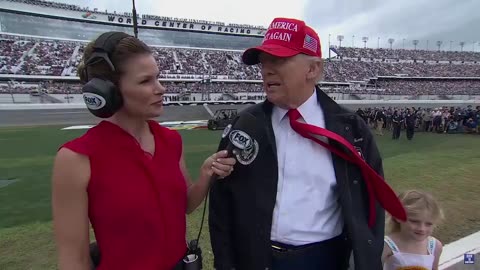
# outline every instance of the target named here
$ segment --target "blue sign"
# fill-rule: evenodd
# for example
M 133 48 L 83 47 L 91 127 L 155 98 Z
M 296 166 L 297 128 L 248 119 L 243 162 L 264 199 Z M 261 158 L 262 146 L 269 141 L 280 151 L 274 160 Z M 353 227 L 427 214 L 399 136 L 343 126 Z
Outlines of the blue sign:
M 475 254 L 464 254 L 464 264 L 474 264 L 475 260 Z

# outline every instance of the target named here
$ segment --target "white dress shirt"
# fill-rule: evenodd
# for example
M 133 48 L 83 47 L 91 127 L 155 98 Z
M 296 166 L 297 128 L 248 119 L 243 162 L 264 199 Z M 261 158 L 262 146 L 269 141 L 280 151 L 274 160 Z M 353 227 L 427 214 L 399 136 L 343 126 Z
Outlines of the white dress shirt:
M 276 202 L 274 209 L 271 232 L 271 240 L 292 245 L 300 245 L 323 241 L 339 235 L 343 228 L 343 221 L 341 217 L 341 208 L 338 202 L 336 177 L 330 152 L 322 146 L 298 134 L 291 128 L 287 113 L 288 111 L 275 106 L 272 115 L 272 123 L 276 141 L 278 165 L 278 184 Z M 305 123 L 325 128 L 324 114 L 317 100 L 316 91 L 303 105 L 298 108 Z

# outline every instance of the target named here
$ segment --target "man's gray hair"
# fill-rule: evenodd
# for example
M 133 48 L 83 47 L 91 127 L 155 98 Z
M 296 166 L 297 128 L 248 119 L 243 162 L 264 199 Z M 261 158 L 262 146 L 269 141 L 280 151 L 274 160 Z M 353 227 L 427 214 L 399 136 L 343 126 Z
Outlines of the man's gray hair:
M 323 63 L 323 59 L 319 57 L 303 54 L 302 55 L 304 58 L 306 60 L 311 63 L 311 62 L 320 63 L 320 72 L 315 80 L 315 84 L 316 84 L 323 80 L 324 76 L 324 71 L 323 67 L 324 67 Z

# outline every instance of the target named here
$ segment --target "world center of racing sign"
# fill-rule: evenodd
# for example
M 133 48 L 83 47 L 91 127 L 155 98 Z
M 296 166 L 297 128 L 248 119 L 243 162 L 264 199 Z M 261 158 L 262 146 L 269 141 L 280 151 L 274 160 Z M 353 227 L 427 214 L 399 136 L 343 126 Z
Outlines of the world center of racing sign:
M 156 27 L 165 29 L 169 29 L 188 30 L 208 32 L 219 33 L 232 34 L 253 36 L 257 36 L 261 37 L 265 34 L 266 30 L 249 28 L 235 27 L 227 25 L 226 26 L 204 23 L 188 22 L 165 20 L 142 19 L 138 18 L 138 25 L 141 26 Z M 96 15 L 94 18 L 98 20 L 106 19 L 108 22 L 120 24 L 131 25 L 133 24 L 133 18 L 130 17 L 116 16 L 111 15 L 103 16 Z M 93 15 L 92 17 L 85 17 L 93 20 Z

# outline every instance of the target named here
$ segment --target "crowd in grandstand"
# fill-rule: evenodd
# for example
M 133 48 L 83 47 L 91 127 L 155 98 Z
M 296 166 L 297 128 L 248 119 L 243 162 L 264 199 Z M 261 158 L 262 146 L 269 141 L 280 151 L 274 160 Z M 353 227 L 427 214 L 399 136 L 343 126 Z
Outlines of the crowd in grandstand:
M 78 41 L 54 40 L 1 34 L 0 39 L 0 74 L 30 75 L 76 76 L 77 67 L 86 43 Z M 205 49 L 160 47 L 152 46 L 161 74 L 160 78 L 171 78 L 177 76 L 209 76 L 214 79 L 218 77 L 241 80 L 257 80 L 262 79 L 257 66 L 243 66 L 240 57 L 242 52 Z M 325 71 L 324 82 L 335 82 L 367 81 L 378 76 L 394 76 L 400 74 L 407 77 L 480 77 L 480 64 L 442 63 L 415 63 L 375 61 L 358 61 L 358 59 L 330 59 L 325 61 Z M 418 95 L 480 95 L 480 80 L 447 80 L 438 79 L 422 80 L 400 79 L 398 80 L 375 80 L 376 84 L 373 89 L 342 87 L 327 88 L 327 92 L 335 92 L 363 94 Z M 468 52 L 432 52 L 409 50 L 367 49 L 351 48 L 335 48 L 339 53 L 352 57 L 363 56 L 377 58 L 391 57 L 420 58 L 439 60 L 480 59 L 480 53 Z M 194 83 L 189 83 L 182 86 L 175 84 L 169 84 L 167 88 L 169 92 L 187 91 L 196 92 L 207 89 L 211 92 L 234 92 L 257 91 L 260 86 L 249 84 L 212 84 L 208 87 Z M 55 93 L 64 91 L 71 92 L 76 90 L 55 88 L 53 85 L 48 91 Z
M 28 37 L 24 37 L 5 35 L 0 35 L 0 73 L 5 74 L 32 75 L 76 76 L 76 67 L 81 59 L 80 58 L 87 43 L 58 40 L 51 40 Z M 201 74 L 226 75 L 235 79 L 259 79 L 260 75 L 257 67 L 246 67 L 242 65 L 240 58 L 241 52 L 215 50 L 197 49 L 152 47 L 155 57 L 159 65 L 160 70 L 163 75 L 174 74 Z
M 214 83 L 203 83 L 199 81 L 197 82 L 162 82 L 162 84 L 166 89 L 166 94 L 178 93 L 176 94 L 191 93 L 229 93 L 252 92 L 262 92 L 262 85 L 258 83 L 226 83 L 222 82 Z M 52 81 L 46 81 L 36 85 L 32 84 L 26 85 L 18 84 L 14 86 L 0 85 L 0 93 L 27 93 L 33 90 L 39 90 L 51 94 L 81 94 L 81 83 L 68 83 Z
M 414 80 L 378 80 L 377 85 L 380 89 L 384 89 L 384 94 L 397 94 L 401 93 L 404 95 L 474 95 L 480 95 L 480 80 L 454 80 L 439 79 L 435 80 L 420 80 L 422 81 Z
M 54 8 L 69 10 L 84 11 L 89 10 L 86 8 L 82 8 L 76 5 L 67 4 L 63 3 L 53 2 L 42 0 L 6 0 L 12 2 L 24 3 L 26 4 L 40 6 Z
M 410 77 L 480 77 L 480 64 L 438 64 L 416 63 L 397 63 L 371 62 L 348 60 L 333 60 L 325 62 L 325 77 L 326 81 L 335 81 L 339 82 L 344 81 L 359 81 L 379 76 L 393 76 L 399 74 Z
M 396 80 L 394 81 L 377 81 L 377 89 L 373 86 L 365 87 L 346 85 L 328 85 L 322 84 L 321 89 L 327 93 L 334 93 L 364 95 L 406 95 L 410 96 L 427 95 L 437 95 L 450 96 L 453 92 L 456 95 L 480 95 L 480 81 L 475 80 L 469 81 L 443 81 L 438 80 L 428 81 L 414 81 Z M 179 94 L 186 93 L 222 93 L 263 92 L 262 83 L 246 83 L 242 82 L 232 83 L 221 82 L 203 83 L 199 81 L 191 82 L 161 82 L 166 89 L 166 93 L 170 94 L 175 93 Z M 41 89 L 44 92 L 52 94 L 81 94 L 81 85 L 77 83 L 47 82 L 45 83 L 39 83 L 37 87 L 19 85 L 14 87 L 0 86 L 0 93 L 27 93 L 33 90 Z
M 340 57 L 349 58 L 385 59 L 392 59 L 415 60 L 423 60 L 436 61 L 440 60 L 447 61 L 453 61 L 480 62 L 480 53 L 476 53 L 471 51 L 447 51 L 425 50 L 415 50 L 395 49 L 377 48 L 379 49 L 366 48 L 338 47 L 340 48 L 333 48 Z

